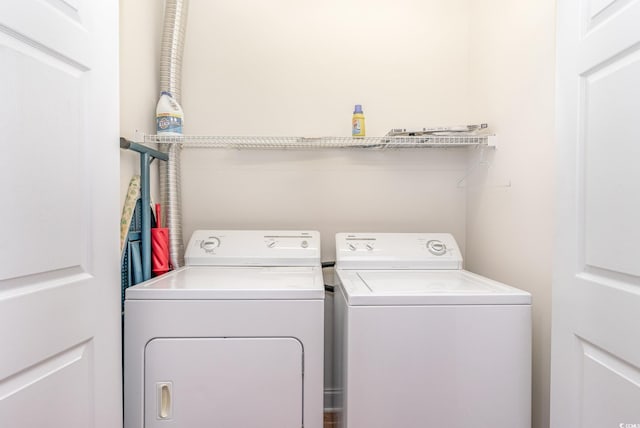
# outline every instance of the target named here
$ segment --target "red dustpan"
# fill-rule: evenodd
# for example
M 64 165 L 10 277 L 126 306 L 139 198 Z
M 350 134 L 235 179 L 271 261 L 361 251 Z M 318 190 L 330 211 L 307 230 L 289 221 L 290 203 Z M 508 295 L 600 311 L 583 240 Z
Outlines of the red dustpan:
M 161 215 L 161 209 L 160 204 L 156 204 L 156 228 L 151 229 L 152 268 L 152 273 L 156 276 L 163 274 L 169 271 L 169 229 L 161 227 L 162 226 Z

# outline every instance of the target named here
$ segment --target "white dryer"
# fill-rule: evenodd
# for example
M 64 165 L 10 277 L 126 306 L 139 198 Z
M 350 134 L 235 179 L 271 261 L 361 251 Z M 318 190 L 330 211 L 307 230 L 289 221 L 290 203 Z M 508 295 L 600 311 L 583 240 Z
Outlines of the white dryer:
M 125 306 L 124 387 L 125 428 L 192 428 L 209 427 L 232 428 L 274 427 L 283 428 L 321 428 L 323 421 L 323 352 L 324 286 L 321 267 L 319 233 L 304 231 L 219 231 L 201 230 L 193 233 L 185 254 L 187 266 L 126 290 Z
M 508 428 L 528 428 L 531 422 L 531 295 L 525 292 L 463 270 L 461 253 L 451 234 L 409 233 L 405 234 L 355 233 L 336 235 L 336 271 L 338 284 L 335 295 L 336 384 L 340 390 L 341 426 L 349 428 L 432 427 L 462 428 L 475 427 Z

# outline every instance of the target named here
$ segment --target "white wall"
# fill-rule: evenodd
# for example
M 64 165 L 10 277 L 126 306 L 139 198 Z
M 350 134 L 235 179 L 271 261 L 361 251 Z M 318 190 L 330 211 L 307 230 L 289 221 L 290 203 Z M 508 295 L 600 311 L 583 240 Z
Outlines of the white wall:
M 468 116 L 468 65 L 467 0 L 448 1 L 363 1 L 302 2 L 289 0 L 215 1 L 191 0 L 184 58 L 183 99 L 186 132 L 193 134 L 236 135 L 349 135 L 353 104 L 364 104 L 368 135 L 382 135 L 392 127 L 466 123 Z M 338 231 L 377 231 L 446 230 L 454 233 L 463 249 L 465 244 L 465 193 L 455 185 L 464 174 L 464 154 L 460 150 L 366 153 L 357 151 L 281 152 L 236 152 L 188 149 L 183 154 L 184 239 L 197 227 L 244 228 L 313 228 L 322 231 L 324 260 L 333 259 L 332 235 Z M 158 90 L 158 58 L 163 2 L 147 0 L 135 2 L 121 1 L 121 127 L 123 136 L 134 137 L 134 131 L 152 132 L 154 108 Z M 131 175 L 138 172 L 137 156 L 123 152 L 121 185 L 124 193 Z
M 187 114 L 187 125 L 191 133 L 216 133 L 220 135 L 350 135 L 351 114 L 355 103 L 364 104 L 369 135 L 382 135 L 392 126 L 422 126 L 426 123 L 450 123 L 466 119 L 468 57 L 467 0 L 427 1 L 405 0 L 330 0 L 321 2 L 292 0 L 220 0 L 215 2 L 192 0 L 190 4 L 189 25 L 185 55 L 183 108 Z
M 533 297 L 533 428 L 549 427 L 549 389 L 551 269 L 553 217 L 554 103 L 555 1 L 474 0 L 470 2 L 471 24 L 471 98 L 474 102 L 474 120 L 487 120 L 499 136 L 500 145 L 493 158 L 492 166 L 478 175 L 468 190 L 466 266 L 472 270 L 531 292 Z M 499 187 L 511 181 L 511 188 Z
M 283 0 L 209 1 L 191 0 L 184 61 L 183 104 L 186 132 L 193 134 L 234 135 L 349 135 L 353 104 L 364 104 L 368 135 L 383 135 L 391 128 L 467 122 L 468 64 L 467 1 L 395 1 L 339 0 L 320 2 Z M 338 231 L 378 231 L 449 230 L 465 245 L 465 192 L 455 184 L 463 174 L 464 154 L 459 151 L 367 152 L 358 151 L 270 152 L 191 150 L 183 152 L 183 192 L 185 240 L 195 228 L 307 228 L 321 230 L 324 260 L 334 259 L 333 236 Z
M 159 92 L 159 58 L 162 22 L 165 2 L 148 0 L 142 1 L 130 1 L 120 0 L 120 97 L 121 101 L 120 114 L 121 136 L 134 140 L 137 131 L 144 133 L 155 133 L 155 107 Z M 139 155 L 130 151 L 121 150 L 121 206 L 122 206 L 131 177 L 139 173 Z M 156 176 L 157 166 L 151 167 L 152 175 L 152 197 L 159 202 Z

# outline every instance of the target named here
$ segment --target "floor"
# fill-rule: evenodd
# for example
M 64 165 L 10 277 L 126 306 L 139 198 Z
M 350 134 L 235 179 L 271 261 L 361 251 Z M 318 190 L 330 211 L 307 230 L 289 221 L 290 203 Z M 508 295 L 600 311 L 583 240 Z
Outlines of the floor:
M 337 413 L 328 412 L 324 414 L 324 428 L 333 428 L 337 427 L 337 417 L 336 419 Z

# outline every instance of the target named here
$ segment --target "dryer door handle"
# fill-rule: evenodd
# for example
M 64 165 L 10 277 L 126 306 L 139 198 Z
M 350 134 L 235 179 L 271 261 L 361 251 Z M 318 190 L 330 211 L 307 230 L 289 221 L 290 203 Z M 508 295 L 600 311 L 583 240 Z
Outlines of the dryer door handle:
M 163 382 L 157 383 L 158 399 L 158 419 L 170 419 L 172 414 L 172 399 L 171 394 L 172 386 L 171 382 Z

